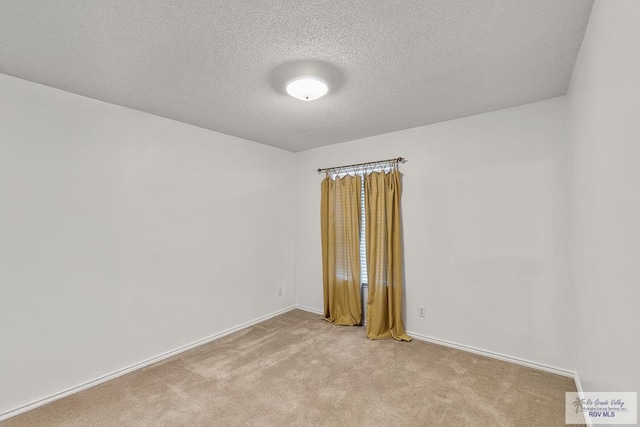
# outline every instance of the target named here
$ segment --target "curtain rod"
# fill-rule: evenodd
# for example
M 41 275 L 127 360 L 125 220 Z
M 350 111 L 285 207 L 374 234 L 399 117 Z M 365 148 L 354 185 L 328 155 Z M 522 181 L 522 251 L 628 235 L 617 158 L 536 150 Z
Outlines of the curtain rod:
M 319 173 L 325 171 L 339 169 L 354 167 L 356 166 L 373 165 L 380 163 L 396 162 L 394 163 L 404 162 L 406 159 L 402 157 L 397 157 L 397 158 L 368 162 L 359 163 L 341 166 L 322 168 L 318 168 L 317 171 Z

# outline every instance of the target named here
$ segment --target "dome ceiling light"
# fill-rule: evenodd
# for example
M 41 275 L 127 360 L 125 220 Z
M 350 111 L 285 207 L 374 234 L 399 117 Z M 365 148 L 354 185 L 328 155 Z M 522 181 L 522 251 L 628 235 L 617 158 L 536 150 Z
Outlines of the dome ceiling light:
M 304 76 L 296 78 L 287 84 L 286 89 L 287 93 L 291 96 L 304 101 L 312 101 L 320 98 L 328 92 L 328 87 L 325 82 L 316 77 L 310 76 Z

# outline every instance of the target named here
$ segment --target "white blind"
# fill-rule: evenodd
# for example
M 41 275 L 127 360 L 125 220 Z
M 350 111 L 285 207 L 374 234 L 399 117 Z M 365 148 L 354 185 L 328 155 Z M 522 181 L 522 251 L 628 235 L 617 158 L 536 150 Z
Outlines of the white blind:
M 362 285 L 368 284 L 368 280 L 366 258 L 366 226 L 365 203 L 365 191 L 364 178 L 363 180 L 361 190 L 361 218 L 360 241 L 360 269 L 361 281 Z

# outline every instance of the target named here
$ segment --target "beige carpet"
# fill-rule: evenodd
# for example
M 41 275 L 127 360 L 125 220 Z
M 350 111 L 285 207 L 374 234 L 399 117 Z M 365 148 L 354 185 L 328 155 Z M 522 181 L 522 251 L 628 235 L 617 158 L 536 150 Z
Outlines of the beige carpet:
M 564 426 L 564 392 L 576 390 L 572 379 L 423 342 L 369 341 L 362 328 L 333 326 L 314 314 L 295 310 L 156 364 L 4 421 L 2 427 L 29 426 L 289 426 L 317 425 L 333 426 Z

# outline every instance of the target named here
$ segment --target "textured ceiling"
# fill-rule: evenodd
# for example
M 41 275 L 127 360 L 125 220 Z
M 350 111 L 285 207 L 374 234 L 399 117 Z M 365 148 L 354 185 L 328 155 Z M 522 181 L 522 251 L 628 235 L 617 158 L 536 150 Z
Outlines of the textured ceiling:
M 307 0 L 220 1 L 208 0 L 0 0 L 0 72 L 94 98 L 290 150 L 298 151 L 565 95 L 592 5 L 593 0 L 406 0 L 402 1 L 338 0 L 313 1 Z M 300 72 L 316 72 L 328 79 L 333 89 L 328 95 L 314 102 L 302 102 L 284 94 L 286 79 Z

